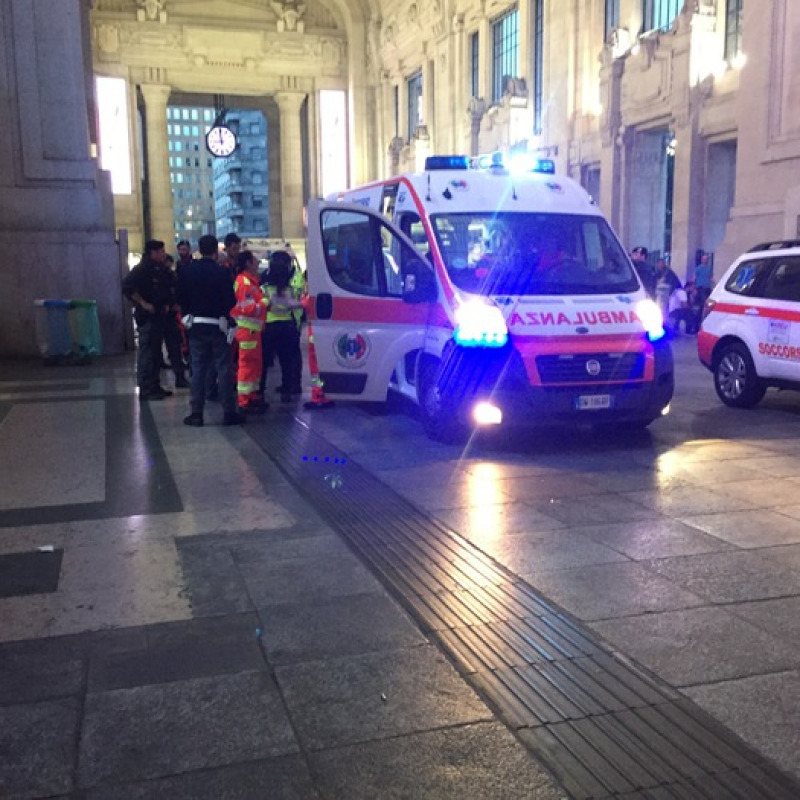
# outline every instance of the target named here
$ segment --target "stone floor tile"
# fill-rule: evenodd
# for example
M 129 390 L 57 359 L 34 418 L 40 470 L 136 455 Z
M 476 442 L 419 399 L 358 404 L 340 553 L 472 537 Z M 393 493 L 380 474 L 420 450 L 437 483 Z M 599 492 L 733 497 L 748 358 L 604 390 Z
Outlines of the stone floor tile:
M 790 548 L 774 548 L 766 550 L 737 550 L 680 557 L 658 559 L 642 562 L 648 569 L 661 575 L 709 602 L 718 603 L 735 603 L 796 594 L 798 590 L 797 573 L 788 562 L 790 554 L 785 552 Z M 781 551 L 772 561 L 769 556 L 774 551 Z M 782 563 L 781 557 L 788 559 Z
M 737 731 L 741 737 L 776 762 L 778 766 L 800 780 L 800 762 L 797 757 L 800 752 L 800 672 L 796 671 L 759 675 L 737 680 L 686 688 L 684 693 L 727 726 Z
M 230 544 L 230 550 L 235 563 L 240 564 L 285 561 L 295 559 L 306 559 L 347 558 L 352 554 L 342 538 L 328 529 L 320 529 L 315 536 L 311 531 L 308 536 L 291 535 L 284 537 L 277 531 L 246 542 Z
M 275 672 L 303 747 L 317 750 L 449 726 L 492 719 L 492 715 L 484 704 L 458 675 L 448 661 L 432 646 L 425 646 L 277 667 Z
M 800 585 L 797 596 L 745 603 L 728 606 L 728 610 L 733 614 L 772 634 L 785 643 L 791 644 L 800 650 Z
M 449 528 L 456 531 L 482 548 L 486 544 L 508 535 L 539 532 L 566 528 L 564 523 L 523 503 L 500 503 L 490 505 L 467 508 L 440 510 L 434 512 L 435 517 Z
M 663 514 L 675 517 L 681 517 L 698 514 L 745 510 L 759 507 L 759 504 L 743 499 L 730 496 L 698 486 L 681 486 L 664 491 L 631 492 L 620 493 L 622 497 L 654 509 Z
M 193 617 L 232 614 L 250 611 L 253 607 L 245 582 L 229 548 L 217 540 L 212 541 L 178 540 L 177 545 L 182 571 L 185 592 Z
M 137 650 L 107 654 L 102 658 L 92 656 L 89 674 L 89 692 L 97 692 L 143 685 L 259 670 L 267 668 L 259 644 L 260 623 L 255 613 L 249 613 L 148 626 L 145 630 L 146 646 Z
M 695 595 L 664 578 L 649 571 L 639 563 L 627 562 L 595 565 L 574 569 L 546 572 L 539 572 L 521 576 L 536 589 L 581 619 L 588 621 L 699 606 L 704 602 Z
M 719 539 L 741 548 L 761 548 L 779 545 L 800 543 L 800 524 L 791 518 L 776 512 L 764 509 L 749 511 L 732 511 L 723 513 L 689 516 L 682 519 L 685 523 L 708 533 Z
M 694 554 L 732 549 L 732 545 L 717 538 L 706 534 L 689 524 L 690 518 L 686 523 L 664 517 L 657 517 L 652 519 L 612 524 L 601 524 L 570 528 L 571 532 L 581 534 L 635 560 Z
M 356 798 L 435 800 L 558 800 L 564 796 L 522 746 L 502 724 L 493 722 L 468 725 L 344 747 L 311 754 L 311 762 L 330 800 L 352 800 Z
M 263 672 L 237 674 L 88 694 L 80 746 L 79 779 L 81 787 L 90 788 L 99 784 L 133 782 L 204 768 L 210 768 L 297 752 L 297 745 L 278 691 L 271 677 Z
M 73 787 L 73 781 L 76 740 L 79 728 L 80 705 L 76 697 L 28 704 L 0 707 L 0 798 L 25 798 L 42 797 L 69 792 Z
M 791 505 L 796 503 L 800 486 L 791 479 L 761 477 L 756 480 L 738 481 L 721 484 L 715 488 L 716 493 L 724 494 L 733 498 L 737 501 L 747 502 L 758 508 L 772 508 Z
M 740 619 L 721 607 L 695 608 L 592 623 L 592 627 L 621 650 L 674 686 L 686 686 L 736 678 L 759 673 L 800 667 L 800 651 Z
M 403 610 L 385 595 L 371 593 L 332 598 L 322 603 L 306 603 L 294 605 L 274 605 L 262 611 L 263 631 L 262 644 L 272 665 L 279 665 L 359 654 L 370 652 L 423 645 L 427 641 Z
M 260 609 L 277 604 L 315 602 L 341 596 L 380 591 L 380 585 L 376 579 L 360 562 L 354 555 L 349 554 L 334 558 L 324 556 L 292 559 L 273 562 L 266 561 L 243 563 L 239 566 L 253 604 Z
M 516 574 L 527 574 L 538 572 L 569 569 L 594 564 L 627 561 L 626 556 L 569 530 L 559 530 L 496 536 L 485 540 L 481 545 L 481 549 Z
M 595 523 L 602 524 L 607 523 L 655 519 L 660 516 L 656 511 L 615 494 L 605 494 L 603 495 L 590 495 L 579 497 L 568 497 L 552 498 L 547 502 L 532 502 L 533 506 L 542 513 L 555 517 L 569 526 L 577 526 Z
M 257 761 L 217 768 L 188 772 L 178 775 L 136 783 L 97 788 L 86 793 L 85 800 L 225 800 L 229 798 L 237 800 L 315 800 L 321 797 L 316 788 L 303 757 L 296 755 L 290 755 L 263 761 Z

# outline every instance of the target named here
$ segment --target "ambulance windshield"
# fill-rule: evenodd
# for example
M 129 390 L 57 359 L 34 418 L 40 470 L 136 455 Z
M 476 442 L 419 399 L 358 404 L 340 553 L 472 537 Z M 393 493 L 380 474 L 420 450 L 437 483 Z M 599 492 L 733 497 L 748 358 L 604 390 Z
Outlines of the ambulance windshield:
M 518 295 L 616 294 L 637 291 L 639 284 L 627 257 L 604 219 L 598 216 L 532 213 L 460 213 L 432 216 L 434 231 L 445 265 L 454 284 L 465 291 L 487 295 Z

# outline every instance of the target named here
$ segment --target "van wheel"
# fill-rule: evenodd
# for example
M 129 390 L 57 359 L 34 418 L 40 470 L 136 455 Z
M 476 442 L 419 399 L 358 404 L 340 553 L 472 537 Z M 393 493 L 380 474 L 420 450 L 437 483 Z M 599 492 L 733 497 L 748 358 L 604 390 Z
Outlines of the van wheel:
M 757 375 L 753 361 L 748 350 L 745 345 L 739 342 L 734 342 L 724 347 L 717 358 L 714 371 L 714 383 L 716 391 L 721 401 L 728 406 L 740 408 L 751 408 L 758 404 L 764 396 L 767 388 Z
M 450 444 L 459 442 L 466 438 L 467 431 L 465 426 L 458 419 L 456 405 L 440 387 L 440 363 L 430 359 L 426 359 L 420 364 L 418 398 L 421 411 L 423 427 L 426 433 L 431 439 Z

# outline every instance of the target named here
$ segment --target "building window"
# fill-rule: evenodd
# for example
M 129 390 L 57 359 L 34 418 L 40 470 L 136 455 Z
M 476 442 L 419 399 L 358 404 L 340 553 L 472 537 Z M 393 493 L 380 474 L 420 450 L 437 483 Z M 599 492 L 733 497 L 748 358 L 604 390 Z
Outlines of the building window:
M 620 13 L 620 0 L 605 0 L 604 38 L 604 41 L 608 41 L 612 31 L 619 27 Z
M 518 11 L 515 7 L 492 23 L 493 61 L 492 102 L 498 102 L 505 92 L 507 79 L 518 77 L 519 32 Z
M 643 10 L 643 31 L 666 29 L 670 27 L 677 16 L 683 3 L 683 0 L 643 0 L 642 8 Z
M 470 88 L 471 96 L 476 98 L 479 97 L 479 72 L 480 68 L 479 55 L 479 36 L 478 32 L 474 32 L 469 36 L 470 60 Z
M 422 72 L 419 71 L 407 79 L 408 113 L 408 124 L 407 139 L 410 141 L 413 137 L 417 128 L 422 122 L 421 116 L 422 76 Z
M 533 21 L 534 57 L 533 92 L 534 110 L 534 135 L 541 135 L 543 124 L 543 82 L 544 60 L 544 0 L 535 0 L 533 11 L 534 17 Z
M 196 109 L 192 109 L 191 112 L 191 118 L 194 122 L 198 120 L 198 110 Z
M 727 0 L 726 10 L 725 35 L 725 59 L 731 59 L 738 55 L 741 51 L 743 12 L 744 0 Z

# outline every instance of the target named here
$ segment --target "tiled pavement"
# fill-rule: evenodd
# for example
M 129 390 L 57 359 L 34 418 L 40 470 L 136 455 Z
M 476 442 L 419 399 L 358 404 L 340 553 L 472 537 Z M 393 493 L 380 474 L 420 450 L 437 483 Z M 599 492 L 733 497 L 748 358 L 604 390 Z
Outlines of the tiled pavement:
M 0 643 L 0 797 L 306 798 L 310 797 L 555 798 L 563 793 L 330 525 L 260 446 L 254 429 L 286 415 L 276 409 L 248 431 L 209 426 L 199 432 L 180 425 L 185 397 L 140 407 L 131 393 L 131 360 L 106 358 L 93 367 L 46 369 L 33 365 L 2 365 L 0 380 Z M 745 415 L 719 407 L 686 342 L 678 342 L 679 388 L 672 416 L 654 425 L 653 435 L 619 444 L 560 435 L 519 443 L 475 443 L 465 452 L 427 442 L 410 417 L 345 407 L 300 419 L 358 463 L 582 621 L 607 642 L 722 720 L 732 731 L 798 778 L 800 744 L 800 437 L 798 396 L 770 394 L 760 411 Z M 2 557 L 29 553 L 34 586 L 21 586 L 19 563 Z M 348 463 L 326 474 L 333 491 L 348 478 Z M 58 557 L 57 586 L 35 585 Z

